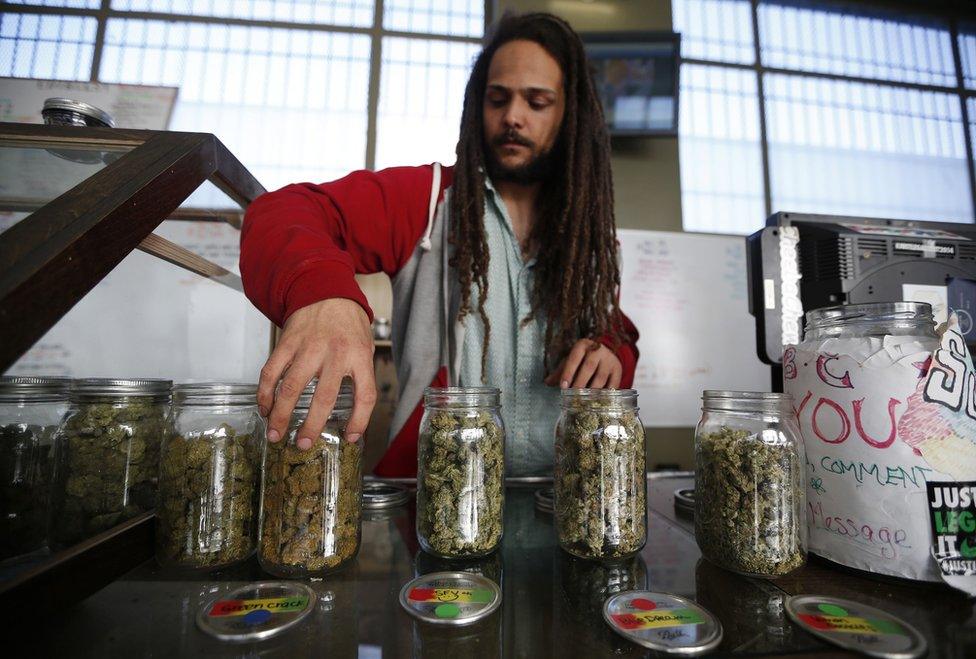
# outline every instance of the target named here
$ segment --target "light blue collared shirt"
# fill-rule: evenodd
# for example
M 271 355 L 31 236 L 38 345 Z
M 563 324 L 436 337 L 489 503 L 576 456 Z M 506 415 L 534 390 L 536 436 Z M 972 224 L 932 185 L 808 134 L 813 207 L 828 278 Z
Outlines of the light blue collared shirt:
M 559 415 L 560 389 L 544 384 L 545 371 L 544 363 L 546 319 L 538 317 L 526 324 L 521 323 L 531 313 L 535 258 L 524 261 L 508 210 L 490 181 L 486 180 L 484 223 L 490 258 L 488 279 L 489 283 L 485 309 L 491 328 L 487 357 L 487 372 L 482 383 L 481 358 L 486 330 L 476 308 L 466 316 L 459 377 L 461 386 L 492 386 L 501 389 L 502 415 L 506 430 L 506 461 L 508 475 L 529 475 L 552 473 L 554 428 Z M 471 300 L 476 305 L 478 293 L 476 284 L 472 284 Z

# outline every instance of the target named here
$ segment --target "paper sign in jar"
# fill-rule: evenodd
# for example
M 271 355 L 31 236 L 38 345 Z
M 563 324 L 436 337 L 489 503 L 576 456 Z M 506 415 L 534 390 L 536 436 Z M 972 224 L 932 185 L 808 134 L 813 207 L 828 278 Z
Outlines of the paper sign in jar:
M 793 395 L 807 456 L 809 551 L 845 565 L 879 573 L 920 580 L 939 581 L 941 572 L 931 553 L 932 541 L 926 483 L 974 479 L 976 471 L 976 373 L 953 314 L 939 339 L 918 336 L 824 337 L 786 348 L 783 361 L 785 390 Z

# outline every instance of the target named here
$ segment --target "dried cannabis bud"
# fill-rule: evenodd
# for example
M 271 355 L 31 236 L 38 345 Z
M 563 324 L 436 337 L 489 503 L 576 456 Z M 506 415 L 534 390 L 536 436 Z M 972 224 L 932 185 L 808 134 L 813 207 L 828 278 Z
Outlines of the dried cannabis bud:
M 635 410 L 622 408 L 606 402 L 582 401 L 577 405 L 564 411 L 557 429 L 554 478 L 556 527 L 560 545 L 572 554 L 585 558 L 600 559 L 626 557 L 641 549 L 646 541 L 646 482 L 644 430 Z
M 52 538 L 61 547 L 69 546 L 154 508 L 158 476 L 160 444 L 169 427 L 166 404 L 132 397 L 120 404 L 104 403 L 85 403 L 69 414 L 59 432 L 56 440 Z
M 227 423 L 194 437 L 174 436 L 166 442 L 161 459 L 161 470 L 157 511 L 157 556 L 161 563 L 197 567 L 223 566 L 246 558 L 254 551 L 257 534 L 257 510 L 260 476 L 259 440 L 252 434 L 239 434 Z
M 494 550 L 501 538 L 503 529 L 504 451 L 504 432 L 490 412 L 457 410 L 430 410 L 428 422 L 419 439 L 417 510 L 417 530 L 421 540 L 432 553 L 449 558 L 469 557 L 483 555 Z
M 696 507 L 695 519 L 696 539 L 704 556 L 723 567 L 748 574 L 773 576 L 786 574 L 805 563 L 801 526 L 805 522 L 800 504 L 802 500 L 801 467 L 798 454 L 788 443 L 768 443 L 746 430 L 723 427 L 716 432 L 699 435 L 697 442 Z
M 0 426 L 0 560 L 30 552 L 43 547 L 46 537 L 47 516 L 51 479 L 51 440 L 55 427 L 49 427 L 14 423 Z
M 287 576 L 327 571 L 339 567 L 358 552 L 360 536 L 362 474 L 362 449 L 360 444 L 333 438 L 330 442 L 318 436 L 309 450 L 299 450 L 291 440 L 267 444 L 264 467 L 261 532 L 259 554 L 263 567 L 274 573 Z

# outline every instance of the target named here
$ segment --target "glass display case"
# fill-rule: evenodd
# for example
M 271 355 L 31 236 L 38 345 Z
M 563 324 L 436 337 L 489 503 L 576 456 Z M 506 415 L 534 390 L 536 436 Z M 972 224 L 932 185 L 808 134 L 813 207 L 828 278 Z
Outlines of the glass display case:
M 240 162 L 211 134 L 28 124 L 0 123 L 0 328 L 0 372 L 6 372 L 135 249 L 183 269 L 172 269 L 172 278 L 199 275 L 242 296 L 241 278 L 231 270 L 162 236 L 161 224 L 168 219 L 215 222 L 239 231 L 244 208 L 265 190 Z M 152 555 L 153 512 L 146 512 L 54 552 L 35 552 L 27 559 L 0 564 L 0 598 L 8 601 L 24 599 L 45 610 L 81 599 Z M 214 210 L 180 208 L 191 193 L 208 186 L 220 189 L 227 207 Z M 165 308 L 167 299 L 152 302 Z

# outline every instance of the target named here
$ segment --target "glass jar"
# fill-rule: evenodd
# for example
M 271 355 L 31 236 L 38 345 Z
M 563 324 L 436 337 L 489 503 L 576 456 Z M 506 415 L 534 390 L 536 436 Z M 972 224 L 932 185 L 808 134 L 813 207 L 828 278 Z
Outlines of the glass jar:
M 51 481 L 53 439 L 67 405 L 68 378 L 9 376 L 0 378 L 0 561 L 42 549 L 46 543 Z
M 951 474 L 959 474 L 962 452 L 947 448 L 953 444 L 942 439 L 952 432 L 931 415 L 938 406 L 928 402 L 924 384 L 940 343 L 930 304 L 913 302 L 889 302 L 828 307 L 807 312 L 804 341 L 785 349 L 783 359 L 784 392 L 792 393 L 805 452 L 808 541 L 808 552 L 852 568 L 921 581 L 942 582 L 938 561 L 933 560 L 927 481 L 952 479 Z M 964 390 L 961 378 L 952 378 Z
M 155 508 L 159 466 L 159 451 L 162 440 L 171 430 L 170 403 L 171 381 L 139 379 L 86 379 L 73 382 L 69 395 L 69 408 L 56 435 L 51 537 L 56 547 L 66 547 Z
M 194 568 L 219 568 L 244 560 L 254 552 L 257 538 L 261 451 L 266 426 L 256 407 L 256 385 L 214 382 L 175 385 L 174 390 L 174 433 L 163 441 L 160 456 L 159 501 L 157 509 L 156 557 L 162 566 Z
M 504 426 L 500 414 L 500 392 L 497 388 L 479 387 L 427 388 L 424 395 L 424 413 L 419 429 L 416 531 L 421 548 L 433 555 L 450 559 L 471 558 L 487 555 L 498 547 L 503 535 L 504 491 Z
M 301 395 L 293 413 L 287 434 L 281 441 L 274 443 L 265 442 L 261 496 L 259 562 L 265 571 L 280 577 L 299 577 L 320 576 L 341 568 L 357 555 L 360 543 L 363 441 L 347 442 L 344 437 L 353 402 L 353 388 L 344 382 L 324 429 L 308 450 L 300 450 L 296 444 L 298 430 L 306 418 L 317 381 L 313 380 Z
M 566 551 L 581 558 L 602 560 L 627 558 L 637 553 L 646 542 L 646 482 L 644 429 L 638 414 L 636 390 L 582 389 L 563 389 L 561 395 L 561 412 L 555 431 L 554 494 L 555 519 L 559 544 Z
M 706 390 L 703 394 L 703 415 L 696 429 L 695 450 L 695 536 L 703 556 L 721 567 L 749 576 L 774 577 L 786 574 L 804 565 L 807 553 L 805 513 L 804 452 L 790 394 Z

